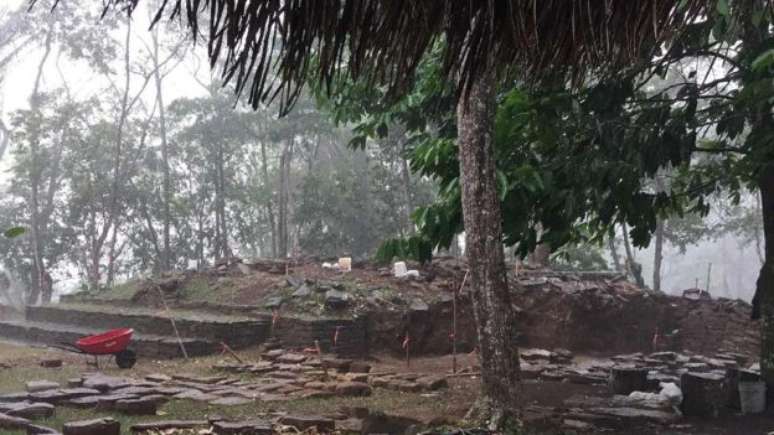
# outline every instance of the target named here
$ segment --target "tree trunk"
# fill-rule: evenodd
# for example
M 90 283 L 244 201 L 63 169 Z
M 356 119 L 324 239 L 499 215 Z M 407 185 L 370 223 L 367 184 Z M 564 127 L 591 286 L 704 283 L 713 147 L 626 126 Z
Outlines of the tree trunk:
M 39 298 L 45 270 L 42 256 L 43 246 L 40 224 L 40 213 L 39 194 L 41 178 L 43 169 L 40 159 L 39 128 L 35 128 L 35 133 L 30 140 L 30 152 L 32 160 L 32 166 L 30 170 L 30 199 L 31 217 L 30 221 L 33 257 L 33 267 L 32 286 L 27 298 L 27 304 L 36 304 Z M 40 114 L 40 86 L 42 79 L 44 66 L 51 52 L 53 40 L 53 29 L 49 28 L 46 36 L 44 53 L 38 66 L 36 77 L 32 93 L 30 97 L 30 109 L 33 114 Z
M 228 238 L 228 226 L 226 212 L 226 202 L 225 198 L 226 194 L 225 165 L 225 151 L 223 148 L 223 144 L 219 142 L 217 156 L 217 169 L 216 173 L 217 179 L 217 184 L 219 188 L 217 196 L 217 210 L 219 227 L 218 232 L 220 236 L 219 241 L 220 251 L 223 257 L 230 257 L 230 252 Z
M 265 142 L 261 140 L 260 144 L 262 163 L 263 177 L 266 188 L 269 189 L 270 196 L 266 204 L 266 209 L 269 221 L 271 236 L 271 249 L 272 257 L 277 257 L 277 247 L 276 220 L 274 214 L 274 209 L 273 205 L 274 199 L 273 190 L 271 187 L 271 182 L 268 170 L 268 161 Z
M 497 195 L 493 136 L 495 104 L 494 74 L 481 73 L 471 85 L 467 93 L 460 101 L 457 108 L 458 142 L 462 192 L 463 217 L 466 237 L 466 251 L 479 346 L 479 356 L 481 368 L 481 395 L 470 416 L 486 419 L 491 426 L 499 426 L 517 412 L 520 388 L 520 370 L 514 316 L 507 281 L 502 242 L 501 206 Z
M 170 204 L 172 200 L 171 183 L 171 179 L 169 165 L 169 158 L 165 110 L 162 85 L 162 77 L 159 53 L 158 28 L 154 28 L 152 35 L 153 48 L 154 78 L 156 89 L 156 97 L 159 110 L 159 125 L 161 144 L 163 179 L 162 199 L 163 207 L 163 244 L 161 260 L 161 270 L 165 271 L 169 270 L 174 262 L 172 258 L 170 246 L 170 233 L 171 219 Z
M 10 142 L 11 131 L 7 128 L 2 120 L 0 120 L 0 162 L 2 159 L 4 154 L 7 147 Z
M 405 203 L 406 210 L 405 214 L 406 228 L 406 234 L 411 235 L 415 233 L 414 223 L 411 218 L 412 213 L 414 210 L 414 206 L 412 198 L 411 177 L 411 171 L 407 160 L 401 157 L 400 159 L 401 165 L 401 174 L 404 187 Z
M 622 223 L 623 240 L 627 258 L 626 263 L 626 269 L 628 274 L 634 279 L 636 284 L 641 288 L 645 287 L 644 279 L 642 275 L 642 266 L 638 263 L 634 257 L 633 250 L 629 240 L 628 229 L 625 223 Z
M 659 292 L 661 291 L 661 270 L 663 258 L 664 225 L 663 219 L 658 219 L 655 234 L 654 252 L 653 275 L 653 290 Z
M 286 258 L 289 252 L 289 228 L 289 185 L 290 171 L 292 159 L 294 138 L 292 137 L 287 141 L 280 157 L 280 183 L 279 206 L 278 229 L 278 256 L 281 258 Z
M 773 104 L 770 99 L 762 98 L 748 109 L 748 121 L 750 128 L 747 140 L 751 145 L 752 153 L 761 164 L 757 177 L 757 183 L 760 190 L 763 223 L 764 261 L 756 285 L 756 290 L 752 303 L 752 317 L 761 319 L 761 346 L 760 365 L 762 378 L 767 382 L 769 403 L 774 399 L 774 156 L 771 150 L 771 132 Z M 739 13 L 746 25 L 742 27 L 742 49 L 741 56 L 748 59 L 756 57 L 769 48 L 767 42 L 772 38 L 769 24 L 764 20 L 758 25 L 751 24 L 755 11 L 756 2 L 739 2 Z M 742 82 L 744 86 L 756 86 L 757 81 L 763 79 L 762 74 L 748 71 L 743 76 Z
M 551 252 L 550 244 L 544 243 L 538 243 L 532 252 L 528 254 L 528 263 L 531 268 L 542 269 L 549 267 L 549 260 Z
M 761 269 L 756 285 L 756 291 L 753 301 L 753 318 L 761 318 L 761 358 L 760 363 L 762 376 L 767 383 L 770 393 L 774 388 L 774 162 L 763 167 L 759 176 L 758 183 L 761 194 L 762 211 L 764 226 L 764 238 L 765 246 L 764 263 Z
M 618 273 L 623 272 L 623 268 L 621 264 L 620 257 L 616 248 L 615 237 L 616 237 L 615 232 L 615 228 L 611 226 L 608 232 L 608 245 L 615 269 Z

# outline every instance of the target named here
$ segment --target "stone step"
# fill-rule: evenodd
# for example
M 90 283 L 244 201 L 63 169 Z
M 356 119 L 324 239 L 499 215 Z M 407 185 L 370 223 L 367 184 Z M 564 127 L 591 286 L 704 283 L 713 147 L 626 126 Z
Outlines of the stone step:
M 98 334 L 106 331 L 90 328 L 47 322 L 13 321 L 0 321 L 0 337 L 16 341 L 53 345 L 72 344 L 81 337 Z M 183 356 L 177 339 L 173 336 L 134 333 L 129 347 L 136 352 L 138 356 L 148 358 L 174 358 Z M 188 337 L 181 339 L 189 356 L 199 356 L 212 354 L 220 351 L 220 343 L 200 338 Z
M 137 333 L 170 336 L 176 336 L 172 323 L 166 313 L 147 309 L 132 309 L 124 307 L 114 311 L 111 307 L 95 305 L 80 305 L 65 304 L 59 305 L 27 306 L 26 319 L 32 322 L 48 322 L 92 329 L 133 328 Z M 270 334 L 271 324 L 270 320 L 235 316 L 215 315 L 205 313 L 181 312 L 172 311 L 175 325 L 181 337 L 205 339 L 216 343 L 225 342 L 232 348 L 238 349 L 263 343 Z

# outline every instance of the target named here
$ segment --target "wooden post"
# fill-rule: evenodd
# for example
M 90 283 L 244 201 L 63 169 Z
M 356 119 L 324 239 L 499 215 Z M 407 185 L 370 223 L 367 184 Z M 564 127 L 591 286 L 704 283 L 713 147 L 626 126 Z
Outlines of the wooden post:
M 221 344 L 223 351 L 231 356 L 237 360 L 240 364 L 244 364 L 244 361 L 228 346 L 225 342 L 221 342 Z
M 403 346 L 405 350 L 405 354 L 406 364 L 407 368 L 410 367 L 410 336 L 407 330 L 403 343 Z
M 158 291 L 164 308 L 166 313 L 169 317 L 171 324 L 181 350 L 185 359 L 188 360 L 189 358 L 187 351 L 183 343 L 174 319 L 165 300 L 164 296 L 163 291 L 160 286 L 157 285 L 156 287 Z

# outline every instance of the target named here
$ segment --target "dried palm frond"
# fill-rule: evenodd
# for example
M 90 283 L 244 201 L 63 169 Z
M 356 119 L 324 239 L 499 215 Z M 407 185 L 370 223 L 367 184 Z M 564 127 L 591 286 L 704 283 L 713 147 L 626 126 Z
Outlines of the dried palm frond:
M 692 20 L 714 1 L 708 0 L 219 0 L 162 0 L 154 23 L 165 16 L 183 18 L 196 38 L 202 35 L 207 41 L 211 62 L 223 61 L 225 79 L 234 80 L 240 93 L 247 89 L 253 106 L 279 95 L 285 108 L 294 101 L 310 72 L 323 83 L 330 85 L 337 74 L 347 73 L 354 77 L 365 77 L 398 93 L 410 85 L 415 70 L 424 53 L 439 39 L 445 41 L 445 72 L 464 88 L 484 67 L 517 68 L 525 78 L 535 79 L 558 72 L 580 77 L 589 70 L 622 66 L 641 55 L 643 49 L 655 47 L 675 30 Z M 103 0 L 108 5 L 134 9 L 140 0 Z

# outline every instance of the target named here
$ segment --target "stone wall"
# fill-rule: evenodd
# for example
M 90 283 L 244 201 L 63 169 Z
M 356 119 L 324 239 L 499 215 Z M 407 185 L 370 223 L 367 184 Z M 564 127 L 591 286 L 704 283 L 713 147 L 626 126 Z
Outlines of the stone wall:
M 26 315 L 27 320 L 33 322 L 45 322 L 107 330 L 115 328 L 128 327 L 133 328 L 138 334 L 148 334 L 175 337 L 175 331 L 169 318 L 144 314 L 101 311 L 91 309 L 87 310 L 79 310 L 71 307 L 45 306 L 29 306 Z M 270 322 L 264 319 L 228 320 L 175 318 L 175 325 L 182 337 L 202 339 L 216 343 L 224 342 L 233 348 L 242 348 L 263 343 L 268 338 Z
M 351 319 L 305 319 L 290 317 L 279 319 L 272 331 L 272 337 L 276 338 L 284 348 L 293 349 L 313 348 L 317 340 L 323 351 L 333 353 L 342 356 L 363 358 L 369 354 L 369 345 L 368 322 L 366 318 Z
M 760 335 L 758 322 L 750 320 L 750 305 L 742 301 L 722 299 L 697 301 L 640 290 L 629 283 L 609 279 L 605 276 L 558 277 L 562 279 L 521 279 L 514 290 L 512 299 L 517 316 L 518 346 L 547 349 L 562 348 L 582 353 L 615 354 L 660 350 L 691 351 L 703 354 L 725 351 L 754 355 L 759 352 Z M 427 310 L 374 310 L 368 313 L 371 348 L 402 355 L 403 339 L 408 332 L 411 338 L 411 350 L 414 355 L 451 353 L 452 303 L 448 298 L 427 305 Z M 477 339 L 470 298 L 464 293 L 458 301 L 457 348 L 460 353 L 475 349 Z
M 24 312 L 20 311 L 15 307 L 7 305 L 0 304 L 0 320 L 4 321 L 7 320 L 15 320 L 24 318 Z
M 0 322 L 0 337 L 26 342 L 40 343 L 58 347 L 71 348 L 78 339 L 90 333 L 76 328 L 65 328 L 60 325 L 18 322 Z M 146 358 L 159 358 L 164 359 L 182 357 L 183 355 L 177 340 L 171 337 L 152 336 L 148 337 L 134 337 L 128 347 L 136 352 L 138 356 Z M 216 343 L 191 338 L 183 340 L 188 356 L 201 356 L 211 354 L 218 350 Z

